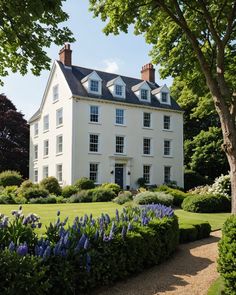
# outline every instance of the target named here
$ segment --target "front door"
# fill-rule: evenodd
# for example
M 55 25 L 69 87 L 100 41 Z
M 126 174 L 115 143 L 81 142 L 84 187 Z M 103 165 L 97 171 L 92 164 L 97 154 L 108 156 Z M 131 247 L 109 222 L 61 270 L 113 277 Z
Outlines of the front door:
M 123 168 L 124 170 L 123 164 L 115 164 L 115 183 L 118 184 L 123 190 L 123 173 L 124 175 L 123 171 L 124 172 Z

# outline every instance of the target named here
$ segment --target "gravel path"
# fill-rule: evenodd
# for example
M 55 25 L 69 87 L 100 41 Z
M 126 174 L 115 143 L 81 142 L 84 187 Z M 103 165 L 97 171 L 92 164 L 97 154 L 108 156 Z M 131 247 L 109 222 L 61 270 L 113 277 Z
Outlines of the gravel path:
M 175 255 L 170 259 L 164 263 L 145 271 L 142 273 L 125 281 L 117 283 L 113 287 L 101 289 L 92 293 L 98 295 L 165 295 L 205 295 L 210 285 L 218 276 L 216 269 L 216 261 L 218 253 L 217 244 L 221 235 L 221 231 L 213 232 L 210 238 L 182 245 L 180 245 Z

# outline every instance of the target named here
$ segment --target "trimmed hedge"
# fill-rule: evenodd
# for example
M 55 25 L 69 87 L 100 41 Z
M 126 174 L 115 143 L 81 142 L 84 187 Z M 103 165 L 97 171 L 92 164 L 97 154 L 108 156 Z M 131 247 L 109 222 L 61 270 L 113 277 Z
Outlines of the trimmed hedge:
M 182 204 L 182 208 L 186 211 L 200 213 L 204 213 L 223 212 L 230 212 L 231 206 L 231 201 L 226 196 L 214 195 L 191 195 L 184 199 L 184 200 Z
M 181 207 L 183 200 L 189 195 L 184 192 L 178 189 L 171 188 L 166 185 L 161 185 L 154 191 L 160 191 L 165 192 L 170 195 L 172 195 L 174 199 L 173 200 L 173 205 L 179 207 Z
M 22 184 L 23 179 L 20 173 L 16 171 L 7 170 L 0 173 L 0 186 L 6 187 L 7 186 L 20 186 L 21 182 Z
M 78 192 L 78 188 L 72 185 L 68 185 L 62 188 L 62 192 L 61 194 L 64 198 L 68 198 L 77 193 Z
M 133 197 L 132 193 L 129 191 L 122 191 L 124 192 L 120 192 L 118 196 L 114 199 L 113 198 L 113 202 L 118 203 L 116 204 L 122 205 L 128 202 L 132 201 Z
M 222 237 L 219 243 L 219 253 L 218 266 L 218 270 L 223 278 L 224 279 L 225 287 L 224 294 L 231 295 L 235 295 L 236 293 L 236 215 L 233 215 L 227 219 L 223 227 L 222 232 Z
M 98 202 L 105 202 L 113 200 L 116 196 L 116 195 L 113 190 L 97 187 L 99 188 L 96 188 L 88 190 L 83 190 L 74 195 L 69 198 L 69 202 L 72 203 L 79 203 Z
M 55 177 L 52 176 L 45 178 L 40 182 L 40 187 L 41 187 L 46 190 L 51 194 L 58 195 L 56 196 L 61 195 L 61 193 L 62 191 L 57 179 Z
M 138 194 L 134 197 L 134 202 L 141 205 L 150 204 L 162 204 L 167 206 L 171 206 L 173 203 L 173 197 L 170 195 L 163 192 L 154 192 L 146 191 Z
M 49 192 L 46 189 L 38 187 L 39 186 L 33 186 L 35 187 L 30 187 L 23 192 L 23 190 L 20 195 L 22 196 L 20 197 L 23 197 L 28 200 L 30 199 L 37 198 L 47 198 L 49 196 Z
M 99 187 L 105 189 L 109 189 L 115 192 L 116 195 L 118 195 L 121 190 L 121 188 L 118 184 L 114 183 L 104 183 Z
M 78 188 L 80 190 L 86 190 L 95 188 L 95 185 L 93 181 L 85 177 L 83 177 L 75 181 L 74 186 Z
M 189 224 L 180 224 L 179 227 L 179 242 L 182 243 L 186 243 L 201 239 L 209 237 L 211 231 L 211 227 L 209 223 L 207 222 L 199 222 L 201 223 Z

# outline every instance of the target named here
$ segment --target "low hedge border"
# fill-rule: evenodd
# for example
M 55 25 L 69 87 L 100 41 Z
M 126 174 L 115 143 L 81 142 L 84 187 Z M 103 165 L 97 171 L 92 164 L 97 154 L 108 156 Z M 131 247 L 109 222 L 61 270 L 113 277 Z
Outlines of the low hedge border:
M 182 243 L 186 243 L 198 240 L 209 237 L 211 231 L 211 227 L 209 223 L 207 222 L 200 222 L 202 223 L 185 224 L 187 223 L 181 224 L 179 226 L 179 242 Z

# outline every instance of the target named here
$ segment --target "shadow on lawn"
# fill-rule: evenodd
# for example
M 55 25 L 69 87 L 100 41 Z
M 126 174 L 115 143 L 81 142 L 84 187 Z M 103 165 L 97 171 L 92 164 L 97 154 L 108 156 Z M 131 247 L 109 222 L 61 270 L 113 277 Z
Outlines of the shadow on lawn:
M 180 277 L 184 275 L 188 277 L 196 275 L 200 271 L 206 268 L 211 264 L 215 262 L 210 259 L 205 257 L 195 256 L 190 253 L 190 250 L 193 250 L 198 247 L 209 245 L 218 242 L 220 238 L 212 236 L 209 238 L 182 245 L 180 245 L 174 256 L 167 261 L 150 269 L 146 270 L 142 273 L 134 277 L 129 278 L 125 281 L 116 283 L 114 286 L 100 289 L 91 293 L 95 295 L 157 295 L 161 292 L 170 291 L 174 291 L 180 286 L 186 286 L 190 284 L 185 279 Z

